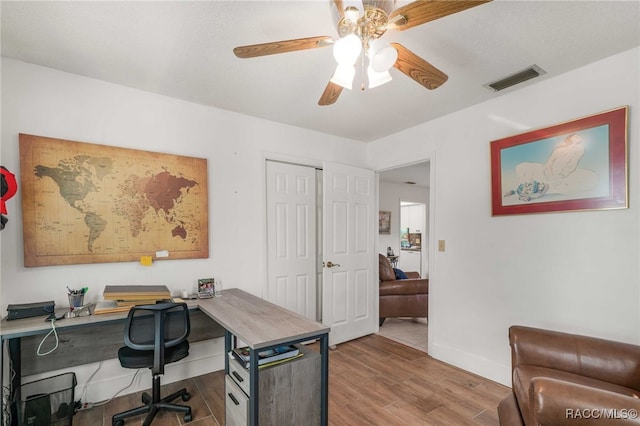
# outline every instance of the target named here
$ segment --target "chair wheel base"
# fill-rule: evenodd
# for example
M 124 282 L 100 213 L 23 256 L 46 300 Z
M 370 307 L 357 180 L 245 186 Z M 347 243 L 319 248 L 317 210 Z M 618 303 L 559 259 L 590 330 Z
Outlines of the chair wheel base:
M 190 413 L 186 413 L 188 414 L 185 414 L 183 418 L 186 423 L 188 423 L 192 421 L 192 414 Z
M 113 426 L 124 426 L 124 420 L 119 420 L 114 422 L 113 421 Z
M 192 396 L 188 393 L 186 393 L 181 396 L 182 401 L 188 401 L 191 397 Z

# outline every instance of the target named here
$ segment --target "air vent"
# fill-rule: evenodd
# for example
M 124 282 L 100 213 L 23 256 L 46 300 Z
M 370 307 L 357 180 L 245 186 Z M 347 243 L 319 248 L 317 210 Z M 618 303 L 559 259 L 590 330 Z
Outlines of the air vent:
M 491 83 L 485 84 L 484 87 L 486 87 L 493 91 L 500 91 L 510 87 L 545 74 L 547 73 L 537 65 L 532 65 L 531 67 L 499 80 Z

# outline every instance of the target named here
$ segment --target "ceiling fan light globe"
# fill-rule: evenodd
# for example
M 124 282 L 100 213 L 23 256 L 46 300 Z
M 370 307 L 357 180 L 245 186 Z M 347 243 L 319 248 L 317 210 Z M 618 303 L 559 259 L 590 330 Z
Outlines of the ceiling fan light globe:
M 333 83 L 350 90 L 352 89 L 352 85 L 355 75 L 355 67 L 352 65 L 348 65 L 338 64 L 335 71 L 333 77 L 329 80 Z
M 370 65 L 367 69 L 368 85 L 370 89 L 380 86 L 389 82 L 393 79 L 387 69 L 382 72 L 378 72 L 374 70 Z
M 357 23 L 360 16 L 360 12 L 358 8 L 354 6 L 350 6 L 345 9 L 344 14 L 346 19 L 355 24 Z
M 360 54 L 362 49 L 362 43 L 359 37 L 354 34 L 350 34 L 336 41 L 333 50 L 334 57 L 338 64 L 345 65 L 354 65 Z
M 365 6 L 362 0 L 342 0 L 343 9 L 345 12 L 345 16 L 347 12 L 347 9 L 354 9 L 356 10 L 358 14 L 358 18 L 363 15 Z
M 395 63 L 398 57 L 398 53 L 396 49 L 391 46 L 386 46 L 375 53 L 370 60 L 370 65 L 373 70 L 379 73 L 385 72 L 389 70 Z

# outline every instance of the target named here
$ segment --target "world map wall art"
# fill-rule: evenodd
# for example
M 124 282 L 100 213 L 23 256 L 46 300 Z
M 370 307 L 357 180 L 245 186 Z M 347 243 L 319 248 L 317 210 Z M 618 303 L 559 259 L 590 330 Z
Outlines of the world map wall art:
M 24 263 L 26 267 L 52 265 L 139 261 L 143 255 L 156 257 L 157 252 L 164 252 L 162 259 L 208 258 L 208 180 L 206 159 L 151 152 L 23 134 L 19 134 L 24 245 Z

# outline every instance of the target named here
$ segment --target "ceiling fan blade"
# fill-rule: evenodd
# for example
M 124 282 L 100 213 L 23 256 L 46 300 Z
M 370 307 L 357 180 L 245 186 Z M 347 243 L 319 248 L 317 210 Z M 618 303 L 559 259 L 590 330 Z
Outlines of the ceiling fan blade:
M 393 24 L 389 27 L 402 31 L 448 15 L 456 13 L 488 2 L 493 0 L 417 0 L 391 12 L 388 20 Z
M 421 58 L 400 44 L 398 43 L 389 43 L 398 51 L 398 58 L 393 66 L 426 88 L 430 90 L 436 89 L 448 80 L 448 76 L 425 60 Z
M 251 58 L 261 56 L 291 52 L 301 50 L 319 48 L 334 44 L 334 41 L 330 36 L 318 36 L 316 37 L 302 38 L 298 39 L 279 41 L 252 45 L 240 46 L 233 49 L 235 55 L 240 58 Z
M 343 87 L 339 85 L 335 84 L 330 81 L 327 85 L 325 89 L 318 102 L 318 105 L 323 106 L 331 105 L 336 102 L 343 89 Z
M 344 16 L 344 5 L 342 0 L 334 0 L 334 3 L 337 10 L 341 18 L 345 17 Z

